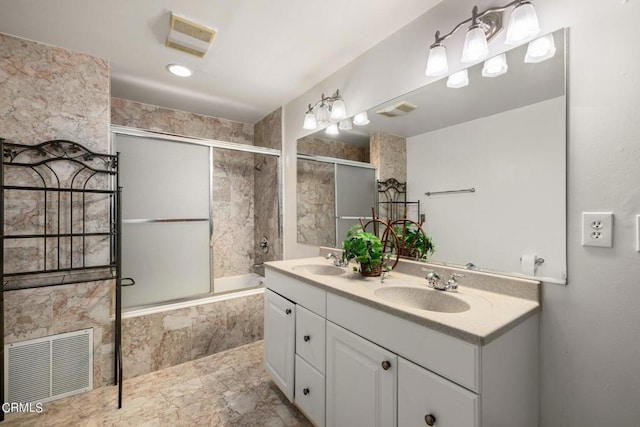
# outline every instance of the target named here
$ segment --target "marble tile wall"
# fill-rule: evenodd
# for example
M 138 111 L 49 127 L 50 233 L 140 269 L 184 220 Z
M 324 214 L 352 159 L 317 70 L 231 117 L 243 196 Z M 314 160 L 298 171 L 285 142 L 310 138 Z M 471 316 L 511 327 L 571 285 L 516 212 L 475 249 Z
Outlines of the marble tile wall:
M 335 218 L 335 184 L 334 165 L 326 163 L 297 159 L 297 238 L 298 242 L 307 244 L 336 247 L 335 236 L 336 231 Z
M 130 378 L 155 371 L 260 340 L 263 336 L 263 294 L 235 298 L 213 303 L 148 315 L 123 319 L 123 353 L 125 378 Z
M 261 165 L 260 170 L 254 169 L 254 180 L 255 198 L 254 202 L 255 210 L 254 220 L 255 228 L 254 241 L 255 261 L 257 265 L 267 261 L 278 260 L 282 258 L 282 240 L 280 236 L 280 214 L 282 210 L 279 203 L 278 158 L 271 156 L 255 155 L 254 163 L 256 167 Z M 254 141 L 255 146 L 267 147 L 282 150 L 282 108 L 279 108 L 255 124 Z M 265 254 L 259 246 L 262 237 L 266 237 L 269 243 L 269 251 Z M 264 274 L 262 268 L 258 268 L 257 272 Z
M 407 162 L 406 153 L 406 139 L 402 137 L 397 136 L 387 133 L 378 131 L 373 133 L 370 140 L 371 163 L 375 165 L 378 170 L 378 180 L 383 181 L 393 177 L 400 182 L 406 182 L 407 178 L 406 166 Z
M 254 125 L 240 122 L 155 106 L 118 98 L 111 98 L 111 123 L 113 124 L 174 134 L 186 136 L 197 137 L 243 144 L 253 145 L 254 135 Z
M 0 137 L 24 144 L 34 144 L 53 139 L 67 139 L 76 141 L 97 152 L 107 153 L 109 149 L 109 65 L 103 59 L 17 38 L 0 33 Z M 5 292 L 5 337 L 5 344 L 92 327 L 94 331 L 94 386 L 99 387 L 112 382 L 113 350 L 113 328 L 111 320 L 113 282 L 90 282 L 79 284 Z M 17 196 L 17 206 L 22 202 L 34 209 L 23 209 L 21 214 L 11 216 L 12 227 L 28 227 L 39 202 Z M 107 214 L 98 202 L 91 211 L 89 218 L 97 228 Z M 20 255 L 7 253 L 7 264 L 15 266 L 23 262 L 12 258 Z M 22 261 L 32 259 L 27 253 Z
M 348 144 L 343 142 L 330 140 L 311 135 L 301 138 L 297 142 L 297 153 L 323 156 L 332 157 L 363 162 L 369 162 L 370 155 L 369 152 L 369 147 L 365 147 Z

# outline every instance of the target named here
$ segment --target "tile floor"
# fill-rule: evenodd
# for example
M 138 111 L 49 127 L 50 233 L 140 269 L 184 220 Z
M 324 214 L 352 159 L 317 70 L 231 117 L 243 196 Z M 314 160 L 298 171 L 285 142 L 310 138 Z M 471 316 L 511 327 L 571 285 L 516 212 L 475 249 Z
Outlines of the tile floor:
M 312 426 L 308 421 L 284 396 L 264 372 L 262 364 L 262 341 L 251 344 L 124 381 L 123 409 L 117 410 L 117 388 L 113 386 L 100 388 L 86 393 L 44 404 L 44 411 L 39 414 L 8 414 L 1 426 L 136 426 L 216 426 Z

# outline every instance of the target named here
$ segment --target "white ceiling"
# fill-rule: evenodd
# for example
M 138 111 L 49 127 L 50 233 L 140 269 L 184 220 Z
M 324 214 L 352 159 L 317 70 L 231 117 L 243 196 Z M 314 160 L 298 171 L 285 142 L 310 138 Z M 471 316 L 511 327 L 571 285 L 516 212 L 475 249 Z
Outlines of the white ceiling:
M 278 107 L 297 97 L 370 48 L 437 4 L 441 0 L 321 0 L 211 0 L 207 1 L 149 0 L 0 0 L 0 32 L 89 54 L 107 59 L 111 64 L 112 96 L 246 122 L 254 123 Z M 218 30 L 215 41 L 204 60 L 164 46 L 171 11 Z M 164 68 L 169 63 L 180 63 L 191 68 L 195 74 L 187 79 L 172 76 Z

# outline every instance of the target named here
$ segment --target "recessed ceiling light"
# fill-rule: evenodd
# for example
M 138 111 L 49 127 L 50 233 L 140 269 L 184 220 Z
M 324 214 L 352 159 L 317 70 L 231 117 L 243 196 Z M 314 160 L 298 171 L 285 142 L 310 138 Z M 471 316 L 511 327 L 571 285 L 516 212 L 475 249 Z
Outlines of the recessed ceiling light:
M 166 67 L 169 72 L 177 76 L 182 77 L 188 77 L 192 75 L 192 71 L 186 67 L 181 65 L 175 64 L 171 64 Z

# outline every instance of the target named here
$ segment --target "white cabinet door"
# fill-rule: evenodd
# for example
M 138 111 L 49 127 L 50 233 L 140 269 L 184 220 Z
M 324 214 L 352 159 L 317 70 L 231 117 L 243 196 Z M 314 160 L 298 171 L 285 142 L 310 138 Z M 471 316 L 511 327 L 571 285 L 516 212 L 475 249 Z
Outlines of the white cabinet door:
M 424 427 L 428 425 L 439 427 L 479 427 L 479 399 L 477 395 L 423 368 L 399 357 L 398 366 L 398 427 Z
M 325 411 L 325 377 L 302 358 L 298 355 L 296 355 L 295 403 L 309 419 L 318 427 L 324 427 Z
M 330 322 L 327 322 L 326 387 L 326 427 L 360 426 L 375 427 L 393 427 L 397 425 L 397 394 L 396 390 L 397 378 L 397 356 L 390 352 Z
M 289 400 L 293 402 L 294 386 L 294 363 L 295 341 L 295 304 L 268 289 L 265 292 L 264 315 L 264 366 L 274 382 L 282 391 Z

